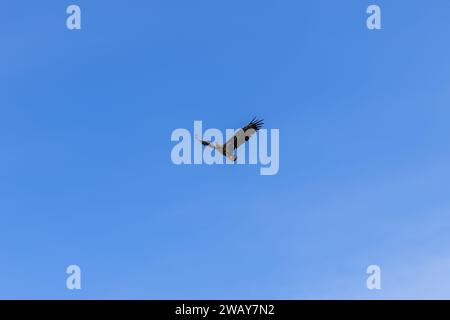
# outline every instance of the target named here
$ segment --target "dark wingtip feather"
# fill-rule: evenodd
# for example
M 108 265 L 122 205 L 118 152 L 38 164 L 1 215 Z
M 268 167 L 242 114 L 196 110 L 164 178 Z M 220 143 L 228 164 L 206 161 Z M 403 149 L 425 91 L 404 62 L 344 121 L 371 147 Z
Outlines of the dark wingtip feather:
M 264 125 L 263 119 L 258 120 L 255 116 L 246 127 L 248 129 L 252 128 L 253 129 L 257 131 Z

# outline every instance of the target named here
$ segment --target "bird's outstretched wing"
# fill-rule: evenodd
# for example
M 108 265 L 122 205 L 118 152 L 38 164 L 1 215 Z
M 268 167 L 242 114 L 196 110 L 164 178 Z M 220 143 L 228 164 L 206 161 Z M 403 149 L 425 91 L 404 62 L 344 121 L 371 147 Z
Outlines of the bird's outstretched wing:
M 227 141 L 225 145 L 226 153 L 228 155 L 233 153 L 235 149 L 237 149 L 241 145 L 247 141 L 248 141 L 250 137 L 254 134 L 261 128 L 263 124 L 263 120 L 257 120 L 255 116 L 245 127 L 238 129 L 233 136 Z

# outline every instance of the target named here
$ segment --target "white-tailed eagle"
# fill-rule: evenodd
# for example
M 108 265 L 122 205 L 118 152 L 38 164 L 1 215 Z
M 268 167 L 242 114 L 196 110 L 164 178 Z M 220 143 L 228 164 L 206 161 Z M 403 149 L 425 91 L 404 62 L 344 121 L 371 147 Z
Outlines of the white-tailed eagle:
M 263 120 L 257 120 L 255 116 L 246 126 L 236 131 L 234 135 L 223 145 L 219 143 L 213 143 L 210 141 L 202 140 L 197 138 L 204 146 L 208 146 L 217 150 L 226 157 L 230 160 L 235 161 L 237 160 L 237 156 L 234 154 L 234 150 L 235 150 L 244 143 L 249 140 L 251 136 L 257 132 L 263 125 Z

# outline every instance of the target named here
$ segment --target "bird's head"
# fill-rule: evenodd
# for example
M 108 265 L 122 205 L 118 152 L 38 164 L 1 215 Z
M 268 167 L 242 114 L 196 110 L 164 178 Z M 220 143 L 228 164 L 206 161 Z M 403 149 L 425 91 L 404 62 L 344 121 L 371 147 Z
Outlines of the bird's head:
M 237 160 L 237 156 L 233 154 L 231 154 L 227 156 L 228 159 L 232 161 L 236 161 Z

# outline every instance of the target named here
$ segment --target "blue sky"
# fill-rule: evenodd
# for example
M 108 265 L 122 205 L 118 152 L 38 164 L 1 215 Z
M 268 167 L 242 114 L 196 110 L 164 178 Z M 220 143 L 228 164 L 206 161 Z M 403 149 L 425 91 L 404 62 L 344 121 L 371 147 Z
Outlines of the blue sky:
M 429 1 L 264 1 L 177 1 L 17 1 L 4 3 L 0 17 L 0 298 L 117 299 L 199 299 L 450 298 L 450 164 L 450 45 L 448 39 L 450 2 L 442 0 Z M 170 160 L 171 132 L 177 128 L 192 128 L 194 120 L 202 120 L 205 128 L 237 128 L 255 116 L 264 118 L 266 128 L 280 128 L 280 172 L 274 176 L 260 176 L 257 166 L 174 166 Z M 382 269 L 382 291 L 369 291 L 366 287 L 366 266 L 377 263 Z M 67 5 L 78 4 L 82 11 L 82 31 L 68 31 L 65 26 Z M 365 26 L 367 5 L 380 4 L 383 30 L 370 32 Z M 82 290 L 70 291 L 65 288 L 67 265 L 78 264 L 82 271 Z

